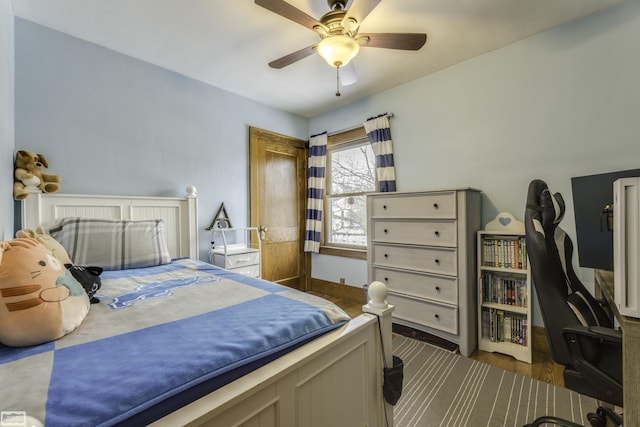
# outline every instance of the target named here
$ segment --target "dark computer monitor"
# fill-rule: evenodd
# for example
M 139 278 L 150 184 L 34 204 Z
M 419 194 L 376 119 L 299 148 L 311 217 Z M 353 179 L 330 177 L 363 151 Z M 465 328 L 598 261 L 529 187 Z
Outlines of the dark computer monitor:
M 576 230 L 577 249 L 580 266 L 597 269 L 601 269 L 613 271 L 613 233 L 607 222 L 607 214 L 603 212 L 605 205 L 613 206 L 613 184 L 617 179 L 627 177 L 640 177 L 640 169 L 635 169 L 594 175 L 571 178 Z

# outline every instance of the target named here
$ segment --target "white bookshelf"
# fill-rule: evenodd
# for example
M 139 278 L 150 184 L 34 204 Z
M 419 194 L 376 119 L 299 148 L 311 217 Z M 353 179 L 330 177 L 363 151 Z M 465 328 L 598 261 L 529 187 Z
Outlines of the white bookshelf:
M 524 241 L 524 225 L 508 213 L 500 213 L 494 220 L 488 223 L 484 230 L 478 232 L 477 238 L 478 270 L 478 348 L 483 351 L 507 354 L 518 360 L 531 363 L 532 353 L 531 274 Z

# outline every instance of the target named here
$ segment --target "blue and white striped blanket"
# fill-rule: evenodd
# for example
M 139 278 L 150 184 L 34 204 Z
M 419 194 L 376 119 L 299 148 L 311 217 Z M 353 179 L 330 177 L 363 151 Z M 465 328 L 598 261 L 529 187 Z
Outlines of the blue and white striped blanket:
M 328 301 L 265 281 L 235 274 L 193 259 L 182 259 L 159 267 L 103 272 L 98 304 L 94 304 L 80 327 L 60 340 L 32 347 L 14 348 L 0 346 L 0 410 L 5 414 L 23 413 L 44 421 L 46 426 L 93 426 L 148 422 L 144 416 L 155 417 L 158 409 L 167 410 L 166 402 L 197 390 L 201 394 L 232 380 L 228 375 L 237 368 L 247 371 L 282 353 L 341 325 L 349 319 L 343 311 Z

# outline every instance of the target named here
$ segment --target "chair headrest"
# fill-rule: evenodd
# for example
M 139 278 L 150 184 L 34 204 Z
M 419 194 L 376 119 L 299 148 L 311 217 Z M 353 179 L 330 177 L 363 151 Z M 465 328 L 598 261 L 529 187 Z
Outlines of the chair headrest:
M 565 210 L 565 204 L 562 195 L 558 193 L 551 194 L 550 190 L 548 189 L 543 192 L 541 199 L 541 205 L 543 209 L 543 225 L 550 224 L 556 225 L 560 223 L 564 216 Z M 548 218 L 544 215 L 547 214 Z
M 532 216 L 540 221 L 542 226 L 545 231 L 553 231 L 561 221 L 565 212 L 565 203 L 561 194 L 559 193 L 552 194 L 545 182 L 541 180 L 533 180 L 529 186 L 527 201 L 527 208 L 536 211 Z

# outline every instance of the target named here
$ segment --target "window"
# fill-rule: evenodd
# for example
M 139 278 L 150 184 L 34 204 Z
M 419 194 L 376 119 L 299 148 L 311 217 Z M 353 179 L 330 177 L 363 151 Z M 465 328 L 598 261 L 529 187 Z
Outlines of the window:
M 366 251 L 367 241 L 366 204 L 366 194 L 375 191 L 376 185 L 375 157 L 363 127 L 353 130 L 329 136 L 327 150 L 327 173 L 325 206 L 324 239 L 323 246 L 341 249 L 345 251 L 352 250 Z M 344 252 L 337 255 L 350 256 Z

